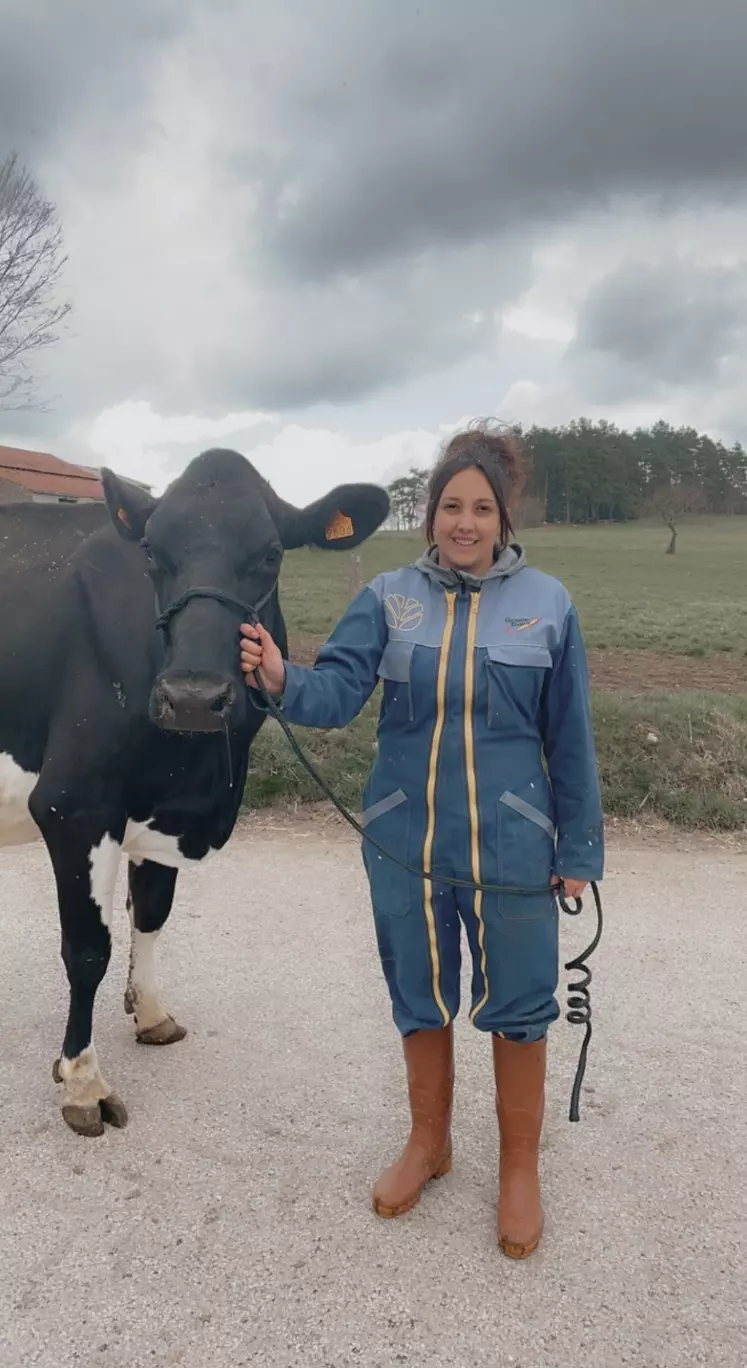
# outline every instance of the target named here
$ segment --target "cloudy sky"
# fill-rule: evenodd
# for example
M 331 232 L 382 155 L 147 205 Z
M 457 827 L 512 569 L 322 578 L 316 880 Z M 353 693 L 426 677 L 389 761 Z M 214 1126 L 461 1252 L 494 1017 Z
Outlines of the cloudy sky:
M 200 449 L 218 443 L 244 450 L 285 496 L 304 503 L 352 470 L 377 480 L 430 460 L 442 435 L 471 415 L 526 422 L 605 416 L 629 425 L 661 416 L 747 441 L 747 3 L 734 0 L 388 0 L 131 0 L 121 7 L 88 0 L 0 0 L 0 158 L 15 149 L 60 210 L 68 256 L 63 289 L 75 307 L 61 343 L 45 356 L 42 389 L 53 400 L 48 413 L 0 414 L 0 437 L 164 484 Z

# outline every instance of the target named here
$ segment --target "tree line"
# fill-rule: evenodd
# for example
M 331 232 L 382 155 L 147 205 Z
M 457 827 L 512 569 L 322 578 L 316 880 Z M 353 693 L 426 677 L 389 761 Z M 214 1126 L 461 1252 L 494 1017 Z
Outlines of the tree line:
M 647 428 L 640 427 L 630 432 L 604 421 L 593 423 L 583 417 L 563 427 L 548 428 L 533 426 L 521 434 L 531 456 L 532 470 L 526 494 L 542 506 L 545 521 L 559 523 L 621 522 L 658 512 L 666 519 L 687 513 L 747 514 L 747 453 L 739 442 L 730 447 L 690 427 L 675 427 L 662 420 Z
M 730 447 L 689 427 L 675 427 L 662 420 L 649 427 L 626 431 L 607 421 L 595 422 L 582 418 L 563 426 L 512 428 L 521 439 L 530 459 L 530 472 L 523 499 L 520 521 L 525 525 L 544 523 L 582 523 L 621 522 L 659 514 L 676 537 L 676 520 L 689 513 L 747 515 L 747 453 L 739 442 Z M 392 505 L 391 526 L 403 531 L 421 526 L 429 472 L 412 468 L 408 474 L 393 481 L 388 488 Z

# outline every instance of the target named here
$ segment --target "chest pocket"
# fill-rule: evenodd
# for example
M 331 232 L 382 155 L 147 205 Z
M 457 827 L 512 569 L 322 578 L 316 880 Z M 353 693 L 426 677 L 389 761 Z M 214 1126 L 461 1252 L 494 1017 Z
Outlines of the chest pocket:
M 415 643 L 394 639 L 387 643 L 380 661 L 377 673 L 383 684 L 383 701 L 385 714 L 394 720 L 409 721 L 413 718 L 412 681 L 412 662 Z
M 539 714 L 543 688 L 553 663 L 549 649 L 541 644 L 513 643 L 487 646 L 485 666 L 487 675 L 487 721 L 489 729 L 512 731 L 519 720 L 534 722 Z
M 437 652 L 430 648 L 414 642 L 394 638 L 388 642 L 380 661 L 377 673 L 383 684 L 383 714 L 389 721 L 402 724 L 414 723 L 428 714 L 433 705 L 434 684 Z

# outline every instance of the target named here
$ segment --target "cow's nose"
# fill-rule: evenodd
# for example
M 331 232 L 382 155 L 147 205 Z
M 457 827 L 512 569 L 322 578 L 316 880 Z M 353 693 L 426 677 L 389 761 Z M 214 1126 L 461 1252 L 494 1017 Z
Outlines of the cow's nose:
M 172 729 L 194 731 L 221 730 L 230 712 L 236 696 L 236 690 L 232 681 L 186 679 L 162 679 L 156 687 L 157 719 L 162 726 Z

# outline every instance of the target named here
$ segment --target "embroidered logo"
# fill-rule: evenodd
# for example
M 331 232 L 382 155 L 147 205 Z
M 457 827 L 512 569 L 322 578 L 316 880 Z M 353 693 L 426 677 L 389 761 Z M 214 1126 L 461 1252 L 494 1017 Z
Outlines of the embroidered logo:
M 422 622 L 424 614 L 424 605 L 417 600 L 395 593 L 388 596 L 385 601 L 385 615 L 389 627 L 404 632 L 414 631 Z
M 506 632 L 509 633 L 525 631 L 539 624 L 542 618 L 537 617 L 532 619 L 524 618 L 506 618 Z

